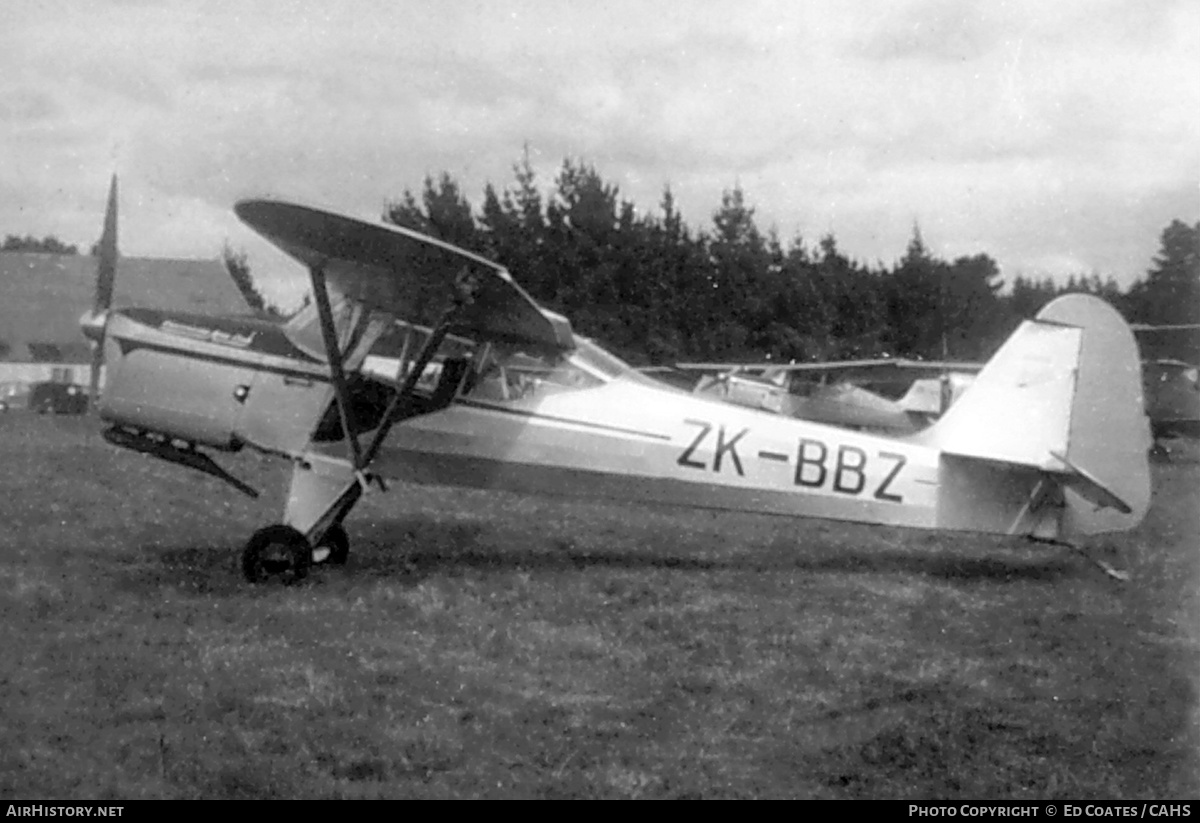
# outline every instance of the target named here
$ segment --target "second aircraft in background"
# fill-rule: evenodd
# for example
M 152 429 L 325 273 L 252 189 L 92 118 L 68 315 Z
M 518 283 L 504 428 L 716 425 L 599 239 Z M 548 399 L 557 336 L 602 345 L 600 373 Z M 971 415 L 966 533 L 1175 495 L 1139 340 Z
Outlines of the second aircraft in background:
M 965 391 L 984 364 L 968 362 L 939 362 L 882 358 L 869 360 L 789 364 L 679 363 L 675 369 L 689 376 L 701 373 L 691 389 L 693 393 L 738 405 L 837 426 L 903 435 L 919 432 L 941 416 Z

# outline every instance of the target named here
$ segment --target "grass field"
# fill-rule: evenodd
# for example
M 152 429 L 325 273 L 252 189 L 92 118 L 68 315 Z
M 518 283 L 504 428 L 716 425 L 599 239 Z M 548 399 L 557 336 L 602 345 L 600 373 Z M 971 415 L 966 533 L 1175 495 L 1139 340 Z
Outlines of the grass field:
M 366 499 L 347 523 L 353 546 L 348 566 L 316 569 L 301 587 L 249 587 L 238 572 L 239 549 L 252 530 L 279 517 L 285 466 L 247 454 L 229 461 L 234 470 L 270 492 L 252 503 L 209 478 L 113 448 L 97 437 L 95 421 L 8 415 L 0 419 L 0 798 L 613 797 L 1195 798 L 1199 796 L 1197 686 L 1200 664 L 1200 466 L 1195 450 L 1155 469 L 1155 505 L 1139 531 L 1101 541 L 1095 551 L 1133 573 L 1132 583 L 1118 584 L 1072 553 L 1013 540 L 404 486 Z

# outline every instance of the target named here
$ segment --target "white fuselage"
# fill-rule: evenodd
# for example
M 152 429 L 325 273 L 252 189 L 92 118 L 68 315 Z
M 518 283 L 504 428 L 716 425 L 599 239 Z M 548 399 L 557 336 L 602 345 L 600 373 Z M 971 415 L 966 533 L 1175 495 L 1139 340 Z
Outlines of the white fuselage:
M 420 482 L 562 494 L 925 527 L 939 526 L 939 452 L 915 443 L 862 434 L 698 398 L 621 377 L 601 386 L 508 401 L 461 398 L 444 410 L 414 418 L 395 428 L 373 468 L 383 475 Z

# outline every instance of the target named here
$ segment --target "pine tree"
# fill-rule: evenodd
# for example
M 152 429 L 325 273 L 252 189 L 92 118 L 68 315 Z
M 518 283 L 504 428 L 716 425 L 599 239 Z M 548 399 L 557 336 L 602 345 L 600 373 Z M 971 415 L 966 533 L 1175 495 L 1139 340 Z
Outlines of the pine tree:
M 279 310 L 267 301 L 255 282 L 249 266 L 247 254 L 243 251 L 235 250 L 234 250 L 227 240 L 222 247 L 222 260 L 226 270 L 251 310 L 256 316 L 275 318 L 281 316 Z
M 1146 279 L 1136 283 L 1130 290 L 1130 308 L 1136 320 L 1155 325 L 1200 323 L 1200 222 L 1191 227 L 1177 218 L 1161 234 L 1161 250 L 1154 260 L 1154 267 L 1148 271 Z

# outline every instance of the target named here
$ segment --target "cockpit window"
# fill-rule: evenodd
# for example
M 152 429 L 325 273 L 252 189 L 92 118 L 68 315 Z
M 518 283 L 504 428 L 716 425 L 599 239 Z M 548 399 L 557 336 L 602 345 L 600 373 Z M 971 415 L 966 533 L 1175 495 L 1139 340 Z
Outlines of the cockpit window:
M 464 395 L 471 398 L 510 402 L 542 397 L 548 394 L 596 388 L 624 375 L 637 375 L 629 366 L 588 339 L 575 336 L 576 348 L 564 353 L 548 354 L 509 349 L 499 344 L 482 346 L 476 353 L 474 375 L 465 386 Z
M 550 394 L 596 388 L 617 379 L 649 380 L 620 359 L 604 350 L 592 340 L 574 335 L 575 348 L 565 351 L 530 350 L 518 345 L 502 342 L 480 344 L 462 337 L 448 336 L 435 359 L 425 368 L 417 383 L 418 392 L 426 394 L 448 391 L 467 398 L 492 402 L 516 402 L 533 400 Z M 406 326 L 391 339 L 383 341 L 361 366 L 363 374 L 397 387 L 413 365 L 412 360 L 421 348 L 427 329 Z M 453 360 L 463 362 L 463 371 L 444 374 L 445 366 Z
M 472 375 L 464 387 L 464 395 L 473 399 L 508 402 L 527 400 L 555 393 L 596 387 L 608 382 L 588 369 L 583 368 L 569 356 L 537 354 L 508 350 L 498 345 L 484 345 L 477 351 Z

